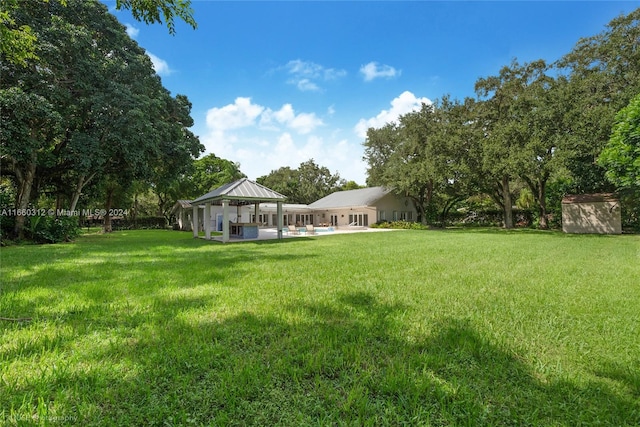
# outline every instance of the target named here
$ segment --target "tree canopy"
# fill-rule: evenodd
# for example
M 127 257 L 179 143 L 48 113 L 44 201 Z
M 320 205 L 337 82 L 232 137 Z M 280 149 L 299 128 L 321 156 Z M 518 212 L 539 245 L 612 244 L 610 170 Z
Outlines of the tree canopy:
M 289 167 L 283 167 L 273 171 L 268 175 L 260 177 L 255 181 L 286 196 L 289 203 L 309 204 L 334 192 L 341 190 L 346 185 L 346 181 L 340 178 L 338 173 L 332 175 L 328 168 L 317 165 L 313 159 L 301 163 L 297 169 L 292 169 Z
M 599 156 L 598 163 L 607 170 L 606 177 L 619 188 L 630 189 L 640 189 L 640 94 L 631 100 L 628 106 L 622 109 L 617 115 L 615 124 L 609 141 Z
M 21 0 L 3 0 L 0 9 L 0 52 L 4 60 L 15 65 L 26 66 L 28 60 L 37 59 L 37 36 L 28 24 L 16 19 L 15 15 L 19 13 Z M 116 10 L 129 10 L 135 19 L 150 24 L 165 22 L 170 34 L 175 34 L 175 19 L 179 18 L 195 29 L 197 24 L 193 16 L 193 11 L 191 7 L 191 0 L 116 0 Z M 65 7 L 68 0 L 42 0 L 38 3 L 57 2 Z
M 0 127 L 3 174 L 16 182 L 16 209 L 25 209 L 32 200 L 44 193 L 56 194 L 56 203 L 74 209 L 86 185 L 91 182 L 100 187 L 106 210 L 110 208 L 115 192 L 122 192 L 136 180 L 143 180 L 161 186 L 175 174 L 179 173 L 204 150 L 197 137 L 187 129 L 193 124 L 190 114 L 191 104 L 184 95 L 172 96 L 162 85 L 147 55 L 126 33 L 124 28 L 107 10 L 106 5 L 93 1 L 69 0 L 63 4 L 53 1 L 20 2 L 13 13 L 17 21 L 27 23 L 37 37 L 37 59 L 30 59 L 26 67 L 8 61 L 1 64 L 3 78 L 0 84 L 0 100 L 3 117 Z M 15 234 L 20 236 L 24 223 L 24 216 L 16 218 Z
M 411 197 L 425 222 L 435 222 L 437 209 L 442 220 L 453 204 L 478 194 L 489 195 L 503 211 L 503 222 L 506 229 L 514 226 L 512 207 L 524 187 L 537 206 L 537 222 L 540 228 L 547 228 L 550 215 L 559 218 L 559 204 L 564 193 L 611 191 L 611 181 L 621 188 L 637 187 L 637 157 L 634 122 L 635 101 L 615 116 L 640 90 L 640 8 L 628 15 L 611 20 L 602 34 L 579 40 L 574 49 L 556 63 L 548 64 L 543 59 L 521 64 L 515 59 L 495 76 L 481 77 L 476 81 L 476 100 L 452 101 L 446 97 L 381 127 L 369 129 L 364 143 L 369 185 L 388 185 L 398 193 Z

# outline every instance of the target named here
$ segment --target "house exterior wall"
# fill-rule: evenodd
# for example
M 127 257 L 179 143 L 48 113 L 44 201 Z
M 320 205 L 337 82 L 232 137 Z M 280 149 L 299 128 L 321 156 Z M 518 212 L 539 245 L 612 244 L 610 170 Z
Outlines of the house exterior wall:
M 563 232 L 567 233 L 618 234 L 622 234 L 621 219 L 621 213 L 620 206 L 618 201 L 604 201 L 600 202 L 568 203 L 562 203 L 562 216 Z
M 417 220 L 417 212 L 413 203 L 408 197 L 398 197 L 391 193 L 388 193 L 376 202 L 377 218 L 372 222 L 381 221 L 395 221 L 404 220 L 412 222 Z
M 305 205 L 298 205 L 292 204 L 283 206 L 283 226 L 292 225 L 303 226 L 309 224 L 316 226 L 348 227 L 350 223 L 363 227 L 368 227 L 379 221 L 393 221 L 398 220 L 415 221 L 417 217 L 417 212 L 411 200 L 405 197 L 397 197 L 390 192 L 378 199 L 372 206 L 354 206 L 320 209 L 312 209 Z M 261 204 L 258 213 L 258 218 L 255 218 L 255 205 L 229 206 L 229 218 L 230 222 L 257 223 L 267 227 L 277 227 L 277 209 L 275 204 Z M 183 230 L 191 230 L 192 224 L 192 208 L 186 209 L 179 207 L 175 213 L 179 228 Z M 223 212 L 222 206 L 216 205 L 211 205 L 209 219 L 212 231 L 220 231 L 220 223 Z M 204 209 L 200 208 L 199 213 L 199 229 L 204 230 Z
M 366 227 L 376 222 L 376 208 L 371 206 L 365 207 L 350 207 L 314 210 L 313 215 L 314 219 L 313 224 L 316 226 L 324 225 L 338 227 L 346 227 L 353 223 L 357 226 Z

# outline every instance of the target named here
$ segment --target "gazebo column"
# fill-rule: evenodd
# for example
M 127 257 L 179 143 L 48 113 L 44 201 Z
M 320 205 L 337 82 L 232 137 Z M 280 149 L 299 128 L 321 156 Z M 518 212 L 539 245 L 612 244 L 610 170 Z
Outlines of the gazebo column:
M 254 221 L 255 223 L 259 223 L 259 219 L 258 221 L 259 215 L 259 203 L 256 203 L 254 206 Z
M 229 221 L 229 200 L 222 200 L 223 214 L 222 240 L 224 244 L 225 243 L 229 241 L 229 226 L 230 228 Z
M 211 203 L 210 201 L 205 203 L 204 216 L 204 221 L 205 239 L 210 241 L 211 237 Z
M 192 226 L 193 236 L 194 238 L 198 238 L 198 209 L 199 209 L 197 204 L 194 204 L 192 208 Z
M 283 204 L 281 201 L 277 201 L 277 235 L 278 239 L 282 239 L 283 237 L 283 214 L 282 209 L 283 211 Z

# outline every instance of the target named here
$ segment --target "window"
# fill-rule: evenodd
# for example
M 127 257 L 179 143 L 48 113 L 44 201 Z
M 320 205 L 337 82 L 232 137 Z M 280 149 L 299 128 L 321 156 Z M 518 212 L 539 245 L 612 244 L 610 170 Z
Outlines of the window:
M 349 214 L 349 225 L 352 226 L 363 226 L 367 227 L 368 225 L 368 214 L 358 213 L 356 214 Z

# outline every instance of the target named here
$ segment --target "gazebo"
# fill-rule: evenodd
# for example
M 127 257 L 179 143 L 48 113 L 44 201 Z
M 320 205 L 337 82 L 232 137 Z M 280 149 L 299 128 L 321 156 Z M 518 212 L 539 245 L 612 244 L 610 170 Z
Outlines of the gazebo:
M 192 201 L 193 211 L 193 223 L 198 225 L 198 205 L 204 204 L 204 223 L 205 239 L 211 240 L 211 205 L 222 206 L 223 213 L 222 218 L 222 243 L 228 242 L 231 234 L 246 238 L 253 237 L 257 238 L 259 232 L 257 223 L 231 223 L 229 219 L 229 206 L 255 205 L 255 218 L 258 217 L 260 203 L 276 202 L 277 206 L 277 239 L 282 239 L 283 220 L 282 215 L 282 205 L 286 197 L 268 188 L 246 178 L 222 186 Z M 193 232 L 195 238 L 199 237 L 197 226 Z

